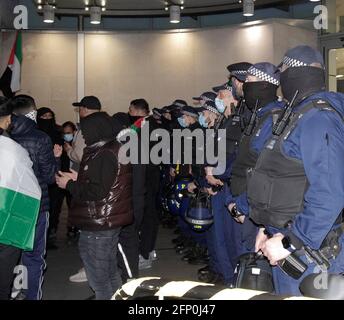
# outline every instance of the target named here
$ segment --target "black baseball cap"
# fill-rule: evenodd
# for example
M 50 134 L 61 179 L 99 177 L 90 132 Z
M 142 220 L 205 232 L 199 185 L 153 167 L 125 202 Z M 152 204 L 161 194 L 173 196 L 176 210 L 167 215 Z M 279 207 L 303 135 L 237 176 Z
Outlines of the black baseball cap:
M 84 107 L 88 109 L 97 110 L 101 110 L 101 105 L 100 101 L 97 97 L 93 96 L 86 96 L 79 102 L 77 102 L 73 103 L 73 106 L 76 107 Z

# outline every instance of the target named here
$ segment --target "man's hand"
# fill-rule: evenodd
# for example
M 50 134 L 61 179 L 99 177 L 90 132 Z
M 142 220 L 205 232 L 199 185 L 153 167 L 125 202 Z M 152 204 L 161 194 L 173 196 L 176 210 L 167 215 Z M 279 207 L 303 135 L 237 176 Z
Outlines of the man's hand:
M 239 218 L 234 218 L 234 220 L 238 223 L 243 224 L 245 220 L 245 216 L 243 215 L 241 216 L 237 217 Z M 232 203 L 228 205 L 228 206 L 229 214 L 235 206 L 236 204 L 234 203 Z
M 271 265 L 277 265 L 277 262 L 284 259 L 288 257 L 291 253 L 283 247 L 282 240 L 284 237 L 284 235 L 280 233 L 274 235 L 271 239 L 267 240 L 262 246 L 262 250 L 263 254 L 267 257 L 270 262 Z
M 67 153 L 73 149 L 73 148 L 69 143 L 65 143 L 64 146 L 65 153 L 66 151 Z
M 66 189 L 66 187 L 69 181 L 73 179 L 69 177 L 69 176 L 64 173 L 60 171 L 59 172 L 59 173 L 55 175 L 56 180 L 56 184 L 62 189 Z
M 211 189 L 213 188 L 205 188 L 205 190 L 208 194 L 213 196 L 217 194 L 217 192 L 215 192 Z
M 74 171 L 76 170 L 70 169 L 70 172 L 63 172 L 63 175 L 67 177 L 68 177 L 74 181 L 77 181 L 78 177 L 78 172 Z
M 62 154 L 63 150 L 62 146 L 55 144 L 53 150 L 55 158 L 60 158 Z
M 238 223 L 243 224 L 245 220 L 245 216 L 243 215 L 239 216 L 238 218 L 234 218 L 234 220 Z
M 170 175 L 171 177 L 175 177 L 176 175 L 176 170 L 175 169 L 171 167 L 170 170 Z
M 192 182 L 188 184 L 187 189 L 189 193 L 194 193 L 194 190 L 198 188 L 197 187 L 195 183 L 193 182 Z
M 210 175 L 207 175 L 206 178 L 207 182 L 211 185 L 216 186 L 222 186 L 224 185 L 222 181 L 218 179 L 217 180 L 214 176 Z
M 263 247 L 265 243 L 268 239 L 268 236 L 264 233 L 265 229 L 266 228 L 260 228 L 258 233 L 256 237 L 255 248 L 255 252 L 257 253 L 262 250 Z

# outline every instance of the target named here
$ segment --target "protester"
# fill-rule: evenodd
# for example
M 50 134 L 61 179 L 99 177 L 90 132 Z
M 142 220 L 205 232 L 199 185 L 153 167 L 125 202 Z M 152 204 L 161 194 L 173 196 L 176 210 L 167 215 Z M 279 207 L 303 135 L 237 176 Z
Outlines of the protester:
M 120 145 L 114 138 L 114 130 L 111 117 L 102 112 L 97 112 L 81 120 L 81 128 L 86 145 L 80 167 L 79 173 L 65 173 L 61 172 L 55 177 L 60 188 L 67 189 L 72 195 L 73 199 L 70 214 L 71 222 L 81 230 L 79 241 L 79 250 L 90 286 L 94 290 L 97 300 L 109 300 L 122 283 L 117 260 L 117 249 L 121 228 L 132 223 L 133 219 L 132 202 L 132 168 L 130 164 L 122 165 L 118 160 Z

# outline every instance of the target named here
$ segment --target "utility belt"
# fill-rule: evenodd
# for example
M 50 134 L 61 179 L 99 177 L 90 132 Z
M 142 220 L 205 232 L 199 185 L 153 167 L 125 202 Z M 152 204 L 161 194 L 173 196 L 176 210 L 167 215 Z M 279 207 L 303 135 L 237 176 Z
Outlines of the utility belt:
M 280 268 L 287 274 L 291 277 L 295 279 L 299 279 L 305 272 L 309 266 L 300 259 L 301 256 L 305 256 L 309 263 L 315 263 L 319 267 L 322 272 L 326 272 L 331 266 L 331 260 L 337 258 L 341 251 L 342 247 L 340 242 L 340 238 L 344 232 L 344 222 L 339 227 L 331 231 L 327 236 L 323 242 L 319 250 L 314 250 L 307 246 L 303 246 L 301 249 L 297 250 L 284 260 L 279 263 Z

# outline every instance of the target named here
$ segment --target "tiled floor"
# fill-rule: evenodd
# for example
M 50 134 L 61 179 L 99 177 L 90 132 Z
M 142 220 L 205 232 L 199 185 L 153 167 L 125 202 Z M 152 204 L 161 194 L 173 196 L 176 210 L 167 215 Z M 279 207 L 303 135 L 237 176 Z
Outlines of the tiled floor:
M 69 276 L 77 272 L 81 266 L 81 262 L 78 253 L 77 245 L 72 243 L 67 242 L 65 234 L 65 223 L 66 219 L 65 212 L 61 218 L 61 224 L 58 236 L 58 250 L 48 251 L 47 258 L 47 270 L 43 290 L 44 300 L 83 300 L 93 295 L 93 293 L 86 283 L 72 283 L 68 281 Z M 159 276 L 176 280 L 188 280 L 197 281 L 197 266 L 193 266 L 181 261 L 181 256 L 176 254 L 171 241 L 176 235 L 173 234 L 173 230 L 160 228 L 156 249 L 157 249 L 158 260 L 154 262 L 152 268 L 141 272 L 141 276 Z

